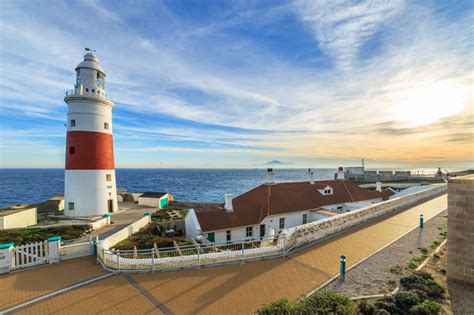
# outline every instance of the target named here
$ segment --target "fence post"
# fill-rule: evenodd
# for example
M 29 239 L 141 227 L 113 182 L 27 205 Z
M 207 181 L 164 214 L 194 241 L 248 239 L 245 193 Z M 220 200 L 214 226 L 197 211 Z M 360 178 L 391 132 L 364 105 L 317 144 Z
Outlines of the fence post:
M 14 258 L 13 249 L 14 243 L 8 243 L 4 244 L 0 244 L 0 274 L 8 273 L 9 272 L 13 269 L 14 265 Z
M 201 250 L 200 249 L 200 245 L 197 246 L 198 260 L 198 269 L 200 269 L 201 265 L 201 258 L 200 254 Z
M 152 248 L 152 270 L 154 273 L 155 269 L 155 248 Z
M 61 257 L 60 252 L 61 244 L 60 246 L 61 240 L 61 236 L 54 236 L 47 239 L 48 247 L 48 260 L 50 264 L 57 263 L 59 262 Z
M 115 254 L 117 258 L 117 268 L 119 272 L 120 270 L 120 250 L 117 250 L 115 253 Z
M 244 263 L 244 241 L 242 241 L 241 256 L 242 256 L 241 261 L 241 263 Z
M 423 214 L 420 214 L 419 225 L 419 226 L 422 230 L 424 226 L 424 219 Z

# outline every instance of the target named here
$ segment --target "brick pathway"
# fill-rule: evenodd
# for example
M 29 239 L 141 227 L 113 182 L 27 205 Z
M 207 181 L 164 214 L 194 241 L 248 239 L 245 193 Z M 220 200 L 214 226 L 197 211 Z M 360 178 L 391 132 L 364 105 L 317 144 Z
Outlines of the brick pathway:
M 351 266 L 419 225 L 419 214 L 423 213 L 427 221 L 447 208 L 446 194 L 379 222 L 339 236 L 296 253 L 289 257 L 248 263 L 240 265 L 230 265 L 193 270 L 147 274 L 136 274 L 130 275 L 147 293 L 148 297 L 141 295 L 147 302 L 134 309 L 134 313 L 143 313 L 149 310 L 148 305 L 153 305 L 149 298 L 152 297 L 167 309 L 176 314 L 193 314 L 197 313 L 214 314 L 245 314 L 252 313 L 263 304 L 284 297 L 292 299 L 307 293 L 338 273 L 339 269 L 339 258 L 341 254 L 347 255 L 347 265 Z M 91 287 L 106 290 L 108 279 L 85 287 L 80 288 L 68 293 L 34 305 L 26 310 L 33 313 L 54 311 L 53 306 L 69 305 L 67 311 L 73 312 L 70 299 L 76 295 L 81 296 L 87 294 Z M 118 281 L 112 289 L 118 293 L 106 297 L 115 300 L 115 303 L 123 303 L 121 296 L 126 293 L 135 296 L 137 289 L 128 282 L 121 284 Z M 106 307 L 110 301 L 99 300 L 96 306 L 103 311 L 110 311 Z M 92 311 L 88 302 L 84 307 Z
M 107 273 L 100 265 L 98 265 L 95 258 L 82 258 L 63 262 L 59 264 L 49 265 L 24 270 L 0 276 L 0 310 L 4 309 L 46 294 Z

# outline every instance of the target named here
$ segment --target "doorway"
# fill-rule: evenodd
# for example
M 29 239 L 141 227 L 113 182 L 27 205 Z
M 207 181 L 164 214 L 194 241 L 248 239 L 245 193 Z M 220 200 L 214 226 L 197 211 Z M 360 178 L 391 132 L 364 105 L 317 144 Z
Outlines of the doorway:
M 265 231 L 266 233 L 265 228 L 265 224 L 261 224 L 263 225 L 260 225 L 260 238 L 263 238 L 265 235 Z
M 109 213 L 113 213 L 114 212 L 114 208 L 113 199 L 109 199 L 108 202 L 108 211 Z

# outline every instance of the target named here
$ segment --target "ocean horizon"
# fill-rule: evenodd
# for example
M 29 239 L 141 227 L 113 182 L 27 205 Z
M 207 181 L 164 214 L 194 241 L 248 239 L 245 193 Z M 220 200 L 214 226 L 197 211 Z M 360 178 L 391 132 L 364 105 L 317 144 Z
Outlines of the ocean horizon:
M 116 168 L 116 181 L 118 190 L 133 192 L 158 191 L 169 192 L 178 200 L 210 202 L 224 202 L 224 194 L 228 193 L 238 195 L 247 191 L 265 182 L 265 167 L 253 168 Z M 1 192 L 0 207 L 26 203 L 37 203 L 47 200 L 53 196 L 64 192 L 64 169 L 54 168 L 1 168 L 0 173 L 0 186 Z M 299 181 L 307 181 L 306 172 L 307 168 L 289 168 L 281 167 L 273 167 L 275 171 L 275 178 L 276 182 Z M 336 171 L 334 168 L 312 168 L 315 180 L 333 179 Z M 432 172 L 436 170 L 431 168 L 419 169 L 419 171 Z M 390 168 L 394 170 L 405 168 Z M 376 168 L 381 171 L 385 168 Z

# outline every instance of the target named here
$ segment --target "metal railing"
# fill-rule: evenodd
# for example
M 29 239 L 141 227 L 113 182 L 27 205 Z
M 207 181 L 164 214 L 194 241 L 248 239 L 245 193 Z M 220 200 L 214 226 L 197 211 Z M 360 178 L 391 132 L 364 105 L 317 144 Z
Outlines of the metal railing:
M 65 93 L 65 97 L 82 96 L 87 96 L 92 97 L 109 100 L 109 101 L 113 101 L 113 100 L 107 93 L 98 91 L 93 93 L 91 91 L 87 92 L 83 90 L 85 89 L 76 89 L 72 90 L 67 90 Z
M 108 250 L 99 245 L 98 248 L 98 259 L 105 268 L 118 271 L 152 271 L 176 269 L 221 264 L 229 262 L 243 262 L 248 260 L 259 259 L 266 257 L 286 255 L 285 244 L 286 234 L 262 239 L 249 240 L 237 242 L 232 242 L 178 246 L 179 247 L 139 250 Z

